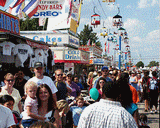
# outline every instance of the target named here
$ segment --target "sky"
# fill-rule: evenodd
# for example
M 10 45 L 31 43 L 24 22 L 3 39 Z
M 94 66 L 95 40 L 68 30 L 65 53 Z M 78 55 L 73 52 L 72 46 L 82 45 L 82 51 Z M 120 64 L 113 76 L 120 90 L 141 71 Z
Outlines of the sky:
M 140 61 L 141 61 L 146 65 L 148 65 L 150 61 L 160 61 L 159 56 L 159 51 L 160 47 L 159 42 L 159 34 L 160 36 L 159 27 L 159 22 L 160 18 L 159 13 L 160 13 L 159 8 L 159 0 L 118 0 L 113 4 L 115 5 L 102 2 L 102 0 L 83 0 L 83 2 L 81 14 L 80 24 L 77 31 L 79 34 L 83 29 L 85 24 L 89 24 L 91 27 L 91 17 L 94 13 L 93 9 L 95 5 L 95 12 L 99 14 L 101 17 L 101 25 L 95 28 L 93 26 L 93 32 L 96 32 L 98 37 L 101 42 L 102 48 L 104 52 L 104 44 L 107 40 L 107 36 L 106 38 L 101 37 L 100 34 L 100 30 L 103 26 L 107 28 L 112 32 L 117 31 L 117 28 L 113 27 L 112 24 L 113 16 L 115 16 L 118 12 L 118 6 L 120 10 L 119 16 L 120 14 L 122 17 L 123 24 L 123 28 L 125 28 L 128 34 L 130 49 L 131 53 L 132 63 L 135 64 Z M 109 49 L 109 53 L 106 55 L 110 56 L 114 55 L 113 47 L 114 49 L 116 44 L 110 43 Z M 4 8 L 0 6 L 0 9 L 5 10 L 6 8 L 10 3 L 8 3 Z M 122 51 L 124 51 L 125 44 L 122 41 Z M 118 62 L 118 54 L 116 54 L 116 59 Z M 104 22 L 104 26 L 103 25 Z
M 85 24 L 87 24 L 91 25 L 91 17 L 94 13 L 93 9 L 95 5 L 95 12 L 99 14 L 101 17 L 101 22 L 102 24 L 97 27 L 98 28 L 91 27 L 93 28 L 93 32 L 96 32 L 102 45 L 103 51 L 104 49 L 104 44 L 108 38 L 104 38 L 98 35 L 100 35 L 100 30 L 103 26 L 103 21 L 104 22 L 104 26 L 109 29 L 110 29 L 111 32 L 116 31 L 118 29 L 112 26 L 112 22 L 113 16 L 115 16 L 118 12 L 118 6 L 120 10 L 119 16 L 120 14 L 122 17 L 123 24 L 123 28 L 125 28 L 128 34 L 129 42 L 131 53 L 132 60 L 133 64 L 135 64 L 140 61 L 141 61 L 146 65 L 148 65 L 150 61 L 158 61 L 159 63 L 159 34 L 160 36 L 159 29 L 159 0 L 116 0 L 116 1 L 115 5 L 102 2 L 102 0 L 84 0 L 82 8 L 80 24 L 78 31 L 79 32 L 83 30 Z M 113 48 L 115 48 L 115 44 L 111 43 L 110 42 L 109 53 L 106 54 L 110 56 L 114 55 Z M 125 51 L 124 48 L 124 44 L 122 41 L 122 50 Z M 118 55 L 116 55 L 116 59 L 118 62 Z

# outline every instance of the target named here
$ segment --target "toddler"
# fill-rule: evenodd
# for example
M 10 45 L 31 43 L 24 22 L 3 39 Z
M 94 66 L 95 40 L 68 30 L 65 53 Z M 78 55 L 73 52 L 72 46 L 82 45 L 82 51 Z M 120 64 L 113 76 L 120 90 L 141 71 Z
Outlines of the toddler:
M 87 106 L 84 106 L 84 104 L 85 102 L 83 97 L 82 96 L 78 96 L 76 99 L 76 101 L 73 101 L 73 102 L 69 104 L 70 110 L 71 112 L 72 110 L 73 123 L 73 127 L 76 128 L 78 125 L 79 120 L 82 112 L 85 108 Z M 76 106 L 71 106 L 75 104 L 76 102 Z
M 31 81 L 30 81 L 26 83 L 25 86 L 25 92 L 27 96 L 25 100 L 24 106 L 24 110 L 23 114 L 22 123 L 23 127 L 25 128 L 29 127 L 32 123 L 34 123 L 38 120 L 45 120 L 45 117 L 38 115 L 38 104 L 36 96 L 37 88 L 37 84 Z
M 8 95 L 4 95 L 0 97 L 0 104 L 1 104 L 6 107 L 10 109 L 12 112 L 14 103 L 15 102 L 12 96 Z M 13 114 L 14 120 L 17 125 L 18 121 L 14 113 Z

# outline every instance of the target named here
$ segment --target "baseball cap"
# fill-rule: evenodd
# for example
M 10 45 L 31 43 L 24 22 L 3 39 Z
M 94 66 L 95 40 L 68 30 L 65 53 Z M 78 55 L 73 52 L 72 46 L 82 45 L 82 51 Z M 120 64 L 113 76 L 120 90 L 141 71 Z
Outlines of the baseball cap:
M 71 73 L 70 71 L 66 73 L 66 76 L 71 75 L 72 77 L 72 71 Z
M 107 66 L 103 66 L 101 70 L 103 71 L 104 69 L 108 70 L 108 67 Z
M 34 67 L 34 68 L 43 67 L 43 64 L 40 62 L 35 62 Z

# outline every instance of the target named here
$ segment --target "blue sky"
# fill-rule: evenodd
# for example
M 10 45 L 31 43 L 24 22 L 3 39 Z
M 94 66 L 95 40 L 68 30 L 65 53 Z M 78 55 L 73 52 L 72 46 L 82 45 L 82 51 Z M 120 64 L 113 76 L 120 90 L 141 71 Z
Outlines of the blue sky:
M 148 65 L 150 61 L 159 61 L 159 8 L 159 1 L 157 0 L 116 0 L 116 1 L 115 5 L 112 4 L 108 5 L 108 3 L 103 3 L 102 0 L 84 0 L 82 8 L 80 25 L 78 29 L 78 33 L 79 32 L 84 29 L 83 28 L 84 24 L 88 23 L 90 25 L 91 20 L 90 16 L 93 15 L 93 10 L 94 6 L 96 6 L 96 10 L 95 8 L 96 13 L 100 14 L 101 16 L 101 25 L 95 29 L 93 28 L 94 32 L 97 32 L 99 39 L 102 43 L 103 48 L 104 47 L 104 43 L 107 39 L 108 38 L 104 39 L 104 38 L 99 36 L 100 30 L 103 26 L 103 20 L 104 22 L 104 26 L 108 28 L 110 28 L 111 31 L 116 29 L 112 27 L 112 17 L 116 15 L 118 12 L 117 6 L 118 7 L 120 8 L 120 15 L 122 16 L 122 20 L 124 24 L 124 26 L 123 26 L 126 30 L 128 34 L 129 40 L 129 44 L 131 48 L 131 56 L 133 60 L 132 62 L 135 64 L 140 60 L 139 56 L 141 56 L 142 62 L 146 65 Z M 113 49 L 115 45 L 110 43 L 110 53 L 107 55 L 113 55 Z M 102 8 L 104 9 L 105 15 L 103 12 Z M 122 42 L 122 47 L 124 47 L 124 45 Z M 117 54 L 117 59 L 115 60 L 118 60 L 118 56 Z M 100 3 L 102 6 L 101 8 Z
M 89 24 L 90 26 L 91 19 L 91 15 L 93 15 L 93 9 L 96 5 L 95 12 L 101 15 L 101 22 L 102 24 L 96 28 L 93 28 L 93 31 L 97 33 L 99 39 L 102 43 L 103 51 L 104 49 L 104 44 L 108 38 L 104 38 L 99 36 L 100 32 L 100 28 L 104 27 L 103 26 L 103 22 L 104 22 L 104 26 L 108 28 L 112 31 L 113 31 L 117 29 L 112 27 L 112 17 L 116 15 L 118 12 L 117 6 L 118 7 L 120 8 L 120 15 L 122 16 L 122 20 L 124 24 L 124 26 L 123 26 L 126 30 L 128 34 L 129 39 L 129 43 L 131 50 L 131 56 L 133 60 L 132 61 L 135 65 L 139 60 L 140 62 L 140 56 L 145 65 L 148 65 L 150 61 L 159 61 L 159 34 L 160 36 L 159 27 L 159 0 L 116 0 L 116 2 L 113 6 L 113 4 L 108 5 L 108 3 L 103 3 L 102 0 L 83 0 L 82 10 L 81 15 L 80 25 L 78 29 L 78 33 L 83 30 L 84 24 Z M 113 55 L 113 49 L 115 46 L 115 44 L 110 43 L 110 53 L 107 55 Z M 10 3 L 9 3 L 4 7 L 6 8 L 0 7 L 0 9 L 4 10 L 7 8 Z M 122 49 L 124 49 L 124 45 L 122 42 Z M 118 60 L 118 55 L 116 55 L 116 60 Z

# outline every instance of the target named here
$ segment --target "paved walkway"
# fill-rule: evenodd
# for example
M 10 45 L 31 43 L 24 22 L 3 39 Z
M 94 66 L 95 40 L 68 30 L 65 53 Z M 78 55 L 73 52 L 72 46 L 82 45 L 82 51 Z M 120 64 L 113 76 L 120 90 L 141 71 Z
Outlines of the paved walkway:
M 160 122 L 160 103 L 158 106 L 158 113 L 157 114 L 153 113 L 155 114 L 150 114 L 150 111 L 146 112 L 144 112 L 145 104 L 143 103 L 138 103 L 139 113 L 142 114 L 140 113 L 145 114 L 146 114 L 148 119 L 148 124 L 150 127 L 151 128 L 160 128 L 159 124 Z M 153 109 L 154 111 L 154 106 Z

